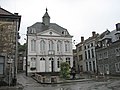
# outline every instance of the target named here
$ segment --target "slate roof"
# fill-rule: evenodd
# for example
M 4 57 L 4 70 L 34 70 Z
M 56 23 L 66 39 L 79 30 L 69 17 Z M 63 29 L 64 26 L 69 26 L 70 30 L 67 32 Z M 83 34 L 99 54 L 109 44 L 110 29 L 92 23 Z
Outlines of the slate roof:
M 11 13 L 4 9 L 0 7 L 0 15 L 15 15 Z
M 50 25 L 49 26 L 45 26 L 44 24 L 40 22 L 36 22 L 36 23 L 29 27 L 28 28 L 28 34 L 36 33 L 40 33 L 41 32 L 49 29 L 53 29 L 60 33 L 63 33 L 61 32 L 66 31 L 67 32 L 67 36 L 70 36 L 69 31 L 68 33 L 67 29 L 64 28 L 55 23 L 50 23 Z M 36 31 L 33 31 L 34 30 Z
M 120 34 L 120 31 L 115 30 L 111 31 L 112 32 L 108 31 L 110 32 L 105 35 L 104 34 L 104 38 L 103 36 L 99 41 L 106 39 L 112 39 L 112 42 L 115 42 L 116 40 L 116 39 L 112 37 L 115 37 L 116 34 Z
M 12 17 L 19 18 L 22 17 L 17 14 L 19 13 L 14 13 L 14 14 L 0 7 L 0 16 L 7 16 Z

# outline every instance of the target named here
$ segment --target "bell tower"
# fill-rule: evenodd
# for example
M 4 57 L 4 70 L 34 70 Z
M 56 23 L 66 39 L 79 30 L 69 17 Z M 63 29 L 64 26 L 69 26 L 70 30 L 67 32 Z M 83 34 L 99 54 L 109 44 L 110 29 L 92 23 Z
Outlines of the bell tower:
M 43 17 L 42 18 L 43 22 L 45 26 L 49 26 L 50 22 L 50 17 L 47 11 L 49 10 L 46 8 L 46 11 Z

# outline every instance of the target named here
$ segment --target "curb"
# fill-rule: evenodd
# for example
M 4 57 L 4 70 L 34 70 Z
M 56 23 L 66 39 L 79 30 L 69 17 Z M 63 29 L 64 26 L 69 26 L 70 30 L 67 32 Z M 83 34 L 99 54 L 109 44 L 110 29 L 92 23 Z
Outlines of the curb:
M 37 81 L 38 83 L 43 84 L 62 84 L 67 83 L 80 82 L 93 81 L 93 79 L 84 79 L 72 80 L 67 80 L 55 82 L 43 82 L 45 83 L 41 82 L 40 82 L 33 77 L 33 79 Z
M 10 90 L 8 89 L 13 90 L 15 89 L 16 90 L 16 89 L 19 90 L 19 89 L 22 90 L 23 90 L 24 87 L 21 85 L 18 85 L 14 86 L 2 86 L 1 85 L 0 90 Z

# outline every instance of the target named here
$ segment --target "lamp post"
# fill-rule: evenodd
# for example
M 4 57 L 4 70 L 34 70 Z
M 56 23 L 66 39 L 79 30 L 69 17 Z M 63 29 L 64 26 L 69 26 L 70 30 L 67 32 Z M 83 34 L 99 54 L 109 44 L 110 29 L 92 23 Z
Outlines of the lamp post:
M 25 53 L 26 57 L 25 55 L 26 59 L 25 62 L 26 62 L 25 69 L 25 73 L 27 77 L 28 75 L 27 71 L 28 67 L 27 69 L 28 63 L 28 59 L 27 55 L 28 53 L 27 52 L 28 48 L 27 44 L 28 46 L 28 37 L 27 35 L 27 40 L 25 37 L 24 40 L 26 40 L 25 48 Z

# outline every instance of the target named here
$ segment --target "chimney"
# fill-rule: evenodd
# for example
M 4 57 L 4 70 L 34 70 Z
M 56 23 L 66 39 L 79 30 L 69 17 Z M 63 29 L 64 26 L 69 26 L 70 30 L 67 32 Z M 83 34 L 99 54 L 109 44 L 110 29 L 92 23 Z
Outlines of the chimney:
M 116 26 L 116 30 L 119 31 L 120 31 L 120 23 L 117 23 Z
M 92 33 L 92 37 L 95 37 L 96 33 L 94 30 Z
M 82 43 L 84 41 L 84 37 L 82 35 L 81 40 Z
M 18 13 L 14 13 L 14 15 L 18 15 Z

